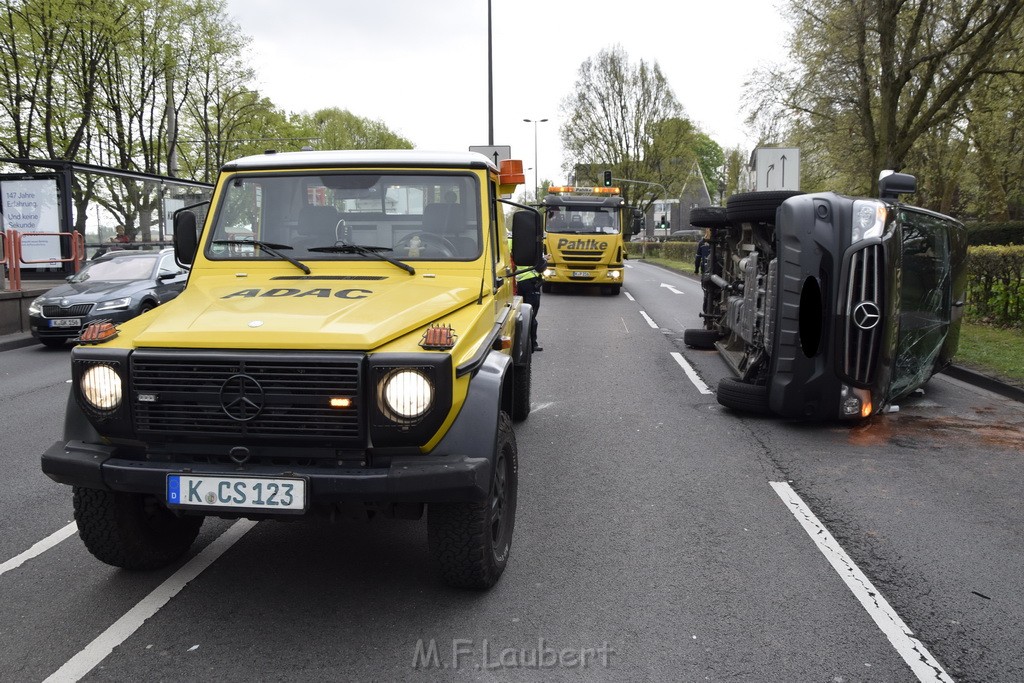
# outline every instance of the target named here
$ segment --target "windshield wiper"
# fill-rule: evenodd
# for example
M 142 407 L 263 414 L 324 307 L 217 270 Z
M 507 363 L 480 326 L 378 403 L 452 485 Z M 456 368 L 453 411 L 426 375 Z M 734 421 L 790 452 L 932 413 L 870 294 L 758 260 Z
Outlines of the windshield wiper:
M 306 250 L 312 252 L 335 253 L 354 253 L 367 256 L 372 256 L 388 262 L 414 275 L 415 271 L 413 267 L 397 259 L 395 259 L 381 252 L 393 250 L 387 247 L 367 246 L 350 243 L 342 240 L 332 246 L 312 247 Z
M 293 249 L 290 245 L 280 244 L 260 241 L 254 239 L 249 238 L 238 240 L 213 240 L 212 244 L 235 245 L 253 245 L 272 255 L 285 260 L 299 268 L 307 275 L 311 273 L 310 268 L 303 263 L 292 257 L 278 251 L 280 249 Z

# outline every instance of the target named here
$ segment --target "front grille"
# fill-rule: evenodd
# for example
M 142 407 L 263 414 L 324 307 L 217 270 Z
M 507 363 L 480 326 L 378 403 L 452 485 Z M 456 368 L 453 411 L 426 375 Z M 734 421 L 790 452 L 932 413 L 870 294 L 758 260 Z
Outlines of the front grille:
M 854 253 L 851 259 L 845 298 L 845 329 L 843 351 L 843 370 L 848 379 L 856 383 L 869 384 L 873 382 L 882 332 L 884 328 L 883 312 L 884 308 L 884 253 L 882 245 L 876 243 Z
M 364 438 L 364 411 L 360 399 L 362 395 L 362 356 L 357 354 L 176 351 L 141 350 L 131 355 L 131 397 L 135 428 L 141 436 L 173 436 L 179 439 L 228 437 L 247 443 L 259 444 L 265 441 L 317 441 L 336 446 L 362 446 Z M 332 398 L 350 398 L 354 404 L 349 408 L 330 408 L 328 402 Z
M 68 317 L 79 317 L 88 315 L 94 304 L 89 303 L 77 304 L 65 307 L 52 304 L 42 306 L 43 316 L 47 318 Z
M 573 264 L 593 264 L 600 263 L 604 255 L 604 251 L 582 250 L 562 250 L 561 254 L 566 263 Z

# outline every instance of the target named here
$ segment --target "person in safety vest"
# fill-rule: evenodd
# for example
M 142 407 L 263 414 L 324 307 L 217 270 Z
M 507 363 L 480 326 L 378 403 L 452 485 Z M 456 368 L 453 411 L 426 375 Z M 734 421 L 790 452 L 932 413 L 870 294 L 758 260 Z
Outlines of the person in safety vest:
M 532 343 L 532 350 L 537 353 L 544 350 L 538 343 L 537 334 L 543 271 L 546 267 L 546 257 L 535 267 L 531 265 L 522 265 L 516 264 L 516 271 L 515 275 L 517 286 L 517 291 L 522 297 L 525 303 L 529 304 L 533 310 L 530 332 L 530 339 Z M 510 236 L 508 240 L 510 251 L 512 241 Z

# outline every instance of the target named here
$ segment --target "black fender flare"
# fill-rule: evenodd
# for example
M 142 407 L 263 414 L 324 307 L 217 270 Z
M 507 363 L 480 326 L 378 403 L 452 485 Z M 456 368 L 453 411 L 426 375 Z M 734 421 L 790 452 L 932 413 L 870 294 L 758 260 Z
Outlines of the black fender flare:
M 529 363 L 529 359 L 532 349 L 529 345 L 530 332 L 533 314 L 532 306 L 524 302 L 521 305 L 515 323 L 515 338 L 512 353 L 513 362 L 517 366 L 522 366 Z
M 466 397 L 458 416 L 434 450 L 440 453 L 459 453 L 484 457 L 492 461 L 497 442 L 499 415 L 502 410 L 511 413 L 511 372 L 512 360 L 507 354 L 491 351 L 477 371 L 472 375 Z M 483 443 L 489 445 L 486 452 L 481 452 Z

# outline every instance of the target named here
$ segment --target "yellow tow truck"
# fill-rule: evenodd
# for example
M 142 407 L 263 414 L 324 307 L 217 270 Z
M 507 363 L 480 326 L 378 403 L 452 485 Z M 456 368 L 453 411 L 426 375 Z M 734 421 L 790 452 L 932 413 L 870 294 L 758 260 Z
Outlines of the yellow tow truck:
M 626 205 L 618 187 L 594 187 L 552 186 L 540 204 L 545 218 L 545 245 L 548 256 L 548 266 L 544 273 L 543 291 L 550 292 L 557 285 L 599 285 L 603 294 L 618 295 L 624 280 L 624 259 L 625 255 L 623 235 L 627 226 L 635 226 L 637 211 Z
M 167 304 L 124 323 L 96 323 L 85 329 L 72 355 L 72 381 L 63 438 L 42 455 L 42 470 L 55 481 L 73 486 L 73 506 L 81 538 L 92 555 L 111 565 L 132 569 L 162 568 L 184 555 L 207 517 L 271 519 L 384 515 L 401 518 L 427 516 L 428 550 L 443 580 L 455 586 L 490 588 L 508 563 L 517 505 L 517 446 L 511 423 L 530 414 L 531 310 L 515 292 L 514 264 L 541 263 L 541 215 L 519 204 L 511 219 L 512 247 L 508 246 L 503 204 L 523 179 L 521 161 L 495 163 L 480 154 L 387 150 L 265 154 L 236 160 L 222 168 L 209 210 L 192 206 L 175 213 L 175 255 L 191 272 L 183 294 Z

